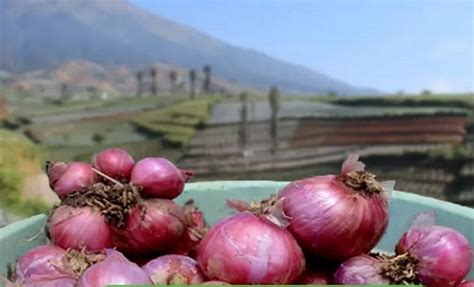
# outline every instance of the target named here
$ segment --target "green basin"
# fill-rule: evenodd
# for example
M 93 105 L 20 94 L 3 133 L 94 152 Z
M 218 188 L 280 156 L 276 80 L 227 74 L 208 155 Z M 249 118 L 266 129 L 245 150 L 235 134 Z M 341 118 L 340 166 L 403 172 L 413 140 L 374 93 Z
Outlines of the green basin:
M 409 193 L 393 191 L 390 209 L 390 222 L 388 230 L 376 249 L 383 251 L 392 252 L 396 243 L 404 231 L 409 228 L 414 217 L 417 213 L 425 211 L 435 211 L 437 216 L 437 224 L 454 228 L 464 234 L 474 247 L 474 209 L 469 208 L 450 203 Z M 184 193 L 176 200 L 180 203 L 184 203 L 188 199 L 193 198 L 205 213 L 206 218 L 211 224 L 234 212 L 226 206 L 226 199 L 239 199 L 247 201 L 262 199 L 274 193 L 286 185 L 286 182 L 259 181 L 218 181 L 216 182 L 202 182 L 187 184 Z M 46 219 L 46 215 L 37 215 L 10 225 L 0 229 L 0 272 L 4 277 L 8 270 L 20 256 L 30 249 L 46 242 L 46 236 L 41 230 Z M 470 270 L 469 278 L 474 278 L 474 269 Z

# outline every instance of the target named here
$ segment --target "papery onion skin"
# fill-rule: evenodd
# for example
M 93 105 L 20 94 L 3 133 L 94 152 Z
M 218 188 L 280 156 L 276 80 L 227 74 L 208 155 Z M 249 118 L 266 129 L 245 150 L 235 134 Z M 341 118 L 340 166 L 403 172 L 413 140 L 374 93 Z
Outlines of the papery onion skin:
M 141 188 L 141 194 L 145 197 L 154 198 L 173 199 L 182 193 L 185 183 L 194 174 L 191 172 L 178 169 L 172 162 L 164 158 L 145 158 L 136 163 L 132 171 L 131 178 L 131 183 Z
M 118 180 L 124 180 L 128 181 L 130 178 L 132 170 L 134 166 L 134 160 L 130 154 L 123 149 L 115 148 L 110 148 L 100 152 L 94 156 L 93 162 L 93 166 L 102 172 L 111 177 Z
M 213 280 L 215 281 L 207 281 L 200 284 L 201 285 L 229 285 L 231 284 L 221 281 Z
M 418 277 L 422 284 L 431 287 L 448 287 L 458 285 L 467 275 L 472 265 L 472 251 L 468 241 L 462 234 L 452 228 L 433 225 L 431 226 L 416 226 L 411 228 L 405 233 L 402 236 L 396 247 L 396 253 L 399 254 L 409 253 L 418 259 L 417 267 Z
M 66 253 L 65 249 L 52 245 L 41 245 L 29 251 L 18 260 L 15 271 L 16 273 L 16 280 L 24 281 L 33 276 L 46 275 L 53 277 L 56 276 L 60 277 L 67 272 L 63 269 L 63 257 Z
M 63 205 L 53 211 L 50 217 L 50 233 L 52 241 L 57 245 L 65 249 L 69 248 L 79 250 L 83 248 L 89 251 L 99 251 L 105 248 L 109 248 L 113 247 L 111 227 L 107 223 L 105 217 L 99 213 L 94 211 L 89 207 L 74 207 Z
M 143 255 L 170 250 L 178 244 L 185 231 L 184 220 L 184 216 L 182 210 L 177 204 L 170 200 L 164 199 L 150 199 L 144 202 L 143 210 L 141 206 L 134 207 L 127 216 L 123 227 L 113 227 L 113 234 L 114 243 L 120 251 L 128 255 Z
M 386 285 L 390 285 L 390 280 L 386 278 L 381 275 L 382 267 L 382 262 L 374 258 L 367 255 L 359 255 L 351 258 L 342 263 L 336 272 L 334 278 L 335 284 L 348 285 L 368 284 L 370 285 L 374 284 Z
M 459 287 L 474 287 L 474 280 L 469 280 L 471 281 L 467 281 L 462 283 L 456 286 Z
M 189 257 L 180 255 L 165 255 L 152 260 L 142 267 L 142 268 L 150 277 L 155 285 L 193 285 L 203 283 L 205 278 L 197 262 L 193 259 Z
M 85 163 L 79 162 L 64 163 L 60 162 L 55 162 L 50 165 L 47 170 L 50 185 L 53 190 L 62 198 L 69 194 L 74 192 L 78 192 L 83 190 L 97 181 L 97 177 L 93 170 L 91 165 Z
M 212 227 L 200 243 L 198 253 L 198 261 L 203 271 L 210 280 L 217 280 L 227 282 L 231 284 L 286 284 L 295 281 L 301 274 L 305 266 L 304 256 L 299 246 L 288 231 L 264 219 L 258 217 L 247 210 L 228 217 L 222 220 Z
M 290 224 L 288 229 L 295 237 L 303 249 L 313 255 L 330 260 L 341 261 L 370 251 L 380 240 L 388 226 L 389 206 L 388 202 L 389 194 L 383 189 L 379 192 L 366 193 L 352 189 L 343 182 L 343 176 L 328 175 L 302 179 L 291 183 L 278 193 L 283 200 L 284 213 L 288 216 Z M 343 170 L 349 170 L 343 164 Z
M 81 277 L 78 282 L 77 287 L 100 287 L 108 285 L 147 284 L 152 284 L 152 282 L 148 275 L 139 266 L 125 258 L 120 252 L 113 250 L 107 250 L 107 257 L 102 261 L 88 268 Z

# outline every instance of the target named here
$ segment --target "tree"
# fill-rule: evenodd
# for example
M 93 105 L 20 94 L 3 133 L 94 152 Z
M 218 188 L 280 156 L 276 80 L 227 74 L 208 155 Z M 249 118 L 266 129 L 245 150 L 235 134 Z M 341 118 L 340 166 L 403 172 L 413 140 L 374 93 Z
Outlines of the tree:
M 196 85 L 196 70 L 192 69 L 189 71 L 190 87 L 190 95 L 191 99 L 194 99 L 195 95 Z
M 431 91 L 427 89 L 426 89 L 422 91 L 422 95 L 431 95 Z
M 331 91 L 328 91 L 327 96 L 330 97 L 336 97 L 337 96 L 337 92 L 333 90 L 329 90 Z
M 208 94 L 210 93 L 211 83 L 211 67 L 210 65 L 206 65 L 203 67 L 203 71 L 205 75 L 203 83 L 203 89 L 204 93 Z
M 170 83 L 170 90 L 171 94 L 174 94 L 176 90 L 177 74 L 177 72 L 173 70 L 174 71 L 170 71 L 169 75 Z
M 94 142 L 99 145 L 100 145 L 103 141 L 104 143 L 105 137 L 103 134 L 99 133 L 94 133 L 91 138 L 93 142 Z
M 156 79 L 157 71 L 155 67 L 152 67 L 150 70 L 151 84 L 150 91 L 153 96 L 156 96 L 157 92 L 157 84 Z
M 143 79 L 143 73 L 140 71 L 138 71 L 137 73 L 136 71 L 137 88 L 136 96 L 139 97 L 143 96 L 142 95 Z
M 272 86 L 269 93 L 269 99 L 271 110 L 271 118 L 270 131 L 272 142 L 272 148 L 271 150 L 273 155 L 277 154 L 276 153 L 277 147 L 278 141 L 277 143 L 278 133 L 277 135 L 278 129 L 277 125 L 278 123 L 278 116 L 280 97 L 278 88 L 276 86 Z
M 97 87 L 95 86 L 89 86 L 86 88 L 89 98 L 91 99 L 95 98 L 94 99 L 98 98 L 98 96 L 99 92 Z

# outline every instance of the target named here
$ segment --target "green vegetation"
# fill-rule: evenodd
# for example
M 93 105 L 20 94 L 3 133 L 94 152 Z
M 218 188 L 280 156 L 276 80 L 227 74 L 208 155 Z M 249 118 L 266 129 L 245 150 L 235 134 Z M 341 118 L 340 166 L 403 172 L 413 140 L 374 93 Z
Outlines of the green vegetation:
M 153 135 L 163 136 L 163 138 L 166 142 L 180 146 L 186 146 L 194 134 L 197 128 L 203 125 L 207 122 L 212 104 L 216 101 L 216 97 L 207 97 L 189 101 L 183 102 L 164 109 L 143 113 L 132 121 L 138 128 L 147 132 Z
M 28 216 L 40 213 L 46 213 L 49 208 L 47 204 L 40 200 L 34 199 L 25 199 L 22 195 L 22 190 L 24 177 L 29 174 L 37 171 L 41 158 L 42 150 L 22 136 L 11 131 L 0 130 L 0 195 L 2 199 L 0 202 L 2 206 L 10 211 L 19 215 Z
M 396 95 L 372 97 L 317 97 L 315 100 L 344 105 L 355 106 L 394 106 L 413 107 L 417 106 L 450 107 L 456 107 L 461 108 L 474 109 L 474 94 L 452 94 L 454 95 L 446 94 L 424 94 L 422 95 Z

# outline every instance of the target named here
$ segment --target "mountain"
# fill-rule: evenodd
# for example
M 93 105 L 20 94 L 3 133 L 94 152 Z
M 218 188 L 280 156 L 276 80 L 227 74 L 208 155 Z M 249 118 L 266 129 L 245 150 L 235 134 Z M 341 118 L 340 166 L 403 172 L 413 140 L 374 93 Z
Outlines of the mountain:
M 53 68 L 67 61 L 78 59 L 90 61 L 100 65 L 113 66 L 122 65 L 132 69 L 138 69 L 155 62 L 166 63 L 186 68 L 199 68 L 207 64 L 211 65 L 213 74 L 231 81 L 266 89 L 271 85 L 275 84 L 285 91 L 311 93 L 335 91 L 341 94 L 358 94 L 373 93 L 373 90 L 358 88 L 302 66 L 296 65 L 279 60 L 260 52 L 233 46 L 192 29 L 147 12 L 123 0 L 0 0 L 0 70 L 17 73 L 39 69 Z

